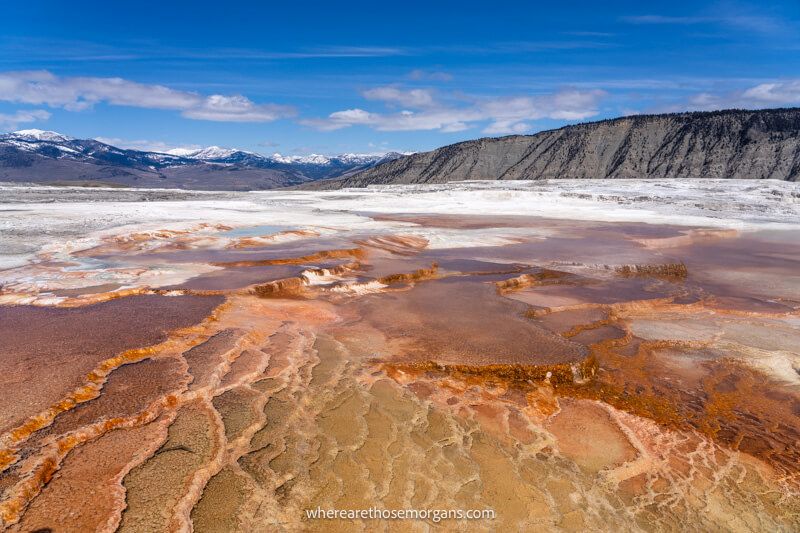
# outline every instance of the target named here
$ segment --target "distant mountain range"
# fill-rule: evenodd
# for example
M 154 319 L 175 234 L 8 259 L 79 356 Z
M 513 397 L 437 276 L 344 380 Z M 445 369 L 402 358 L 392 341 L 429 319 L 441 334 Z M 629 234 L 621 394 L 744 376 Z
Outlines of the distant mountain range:
M 92 185 L 105 185 L 216 190 L 254 190 L 278 188 L 326 178 L 343 177 L 404 155 L 395 152 L 382 155 L 346 154 L 331 157 L 319 155 L 303 156 L 262 155 L 241 150 L 212 147 L 196 150 L 177 149 L 164 153 L 123 149 L 92 139 L 77 139 L 54 132 L 31 129 L 0 135 L 0 181 Z
M 800 180 L 800 108 L 750 111 L 736 110 L 632 116 L 564 127 L 531 135 L 481 139 L 457 143 L 428 152 L 412 154 L 391 153 L 383 155 L 344 154 L 337 156 L 270 156 L 214 146 L 197 150 L 176 149 L 165 153 L 121 149 L 96 140 L 71 138 L 54 132 L 28 129 L 0 136 L 0 181 L 220 190 L 260 190 L 292 186 L 307 189 L 332 189 L 383 184 L 440 183 L 463 180 L 500 180 L 653 178 L 671 179 L 726 178 Z
M 724 178 L 800 180 L 800 108 L 751 111 L 737 110 L 632 116 L 564 127 L 531 135 L 480 139 L 458 143 L 427 152 L 410 155 L 347 176 L 300 186 L 313 189 L 369 186 L 375 184 L 441 183 L 462 180 L 532 180 L 562 178 L 584 179 L 589 178 L 681 179 Z

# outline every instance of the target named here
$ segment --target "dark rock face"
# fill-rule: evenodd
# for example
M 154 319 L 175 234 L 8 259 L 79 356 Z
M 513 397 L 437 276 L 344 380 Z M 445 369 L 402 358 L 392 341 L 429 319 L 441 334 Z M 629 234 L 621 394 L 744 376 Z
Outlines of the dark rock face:
M 773 179 L 796 181 L 800 180 L 800 109 L 776 109 L 755 111 L 736 110 L 658 115 L 642 115 L 571 126 L 527 136 L 478 139 L 400 158 L 342 179 L 316 183 L 313 188 L 363 187 L 372 184 L 440 183 L 463 180 L 532 180 L 558 178 L 584 179 L 643 178 L 691 179 L 704 178 Z

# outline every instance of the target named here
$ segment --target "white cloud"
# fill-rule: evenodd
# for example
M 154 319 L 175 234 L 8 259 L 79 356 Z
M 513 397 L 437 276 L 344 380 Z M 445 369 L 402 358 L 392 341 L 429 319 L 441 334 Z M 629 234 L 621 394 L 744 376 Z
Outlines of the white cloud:
M 20 71 L 0 73 L 0 100 L 22 103 L 62 107 L 69 110 L 80 110 L 89 108 L 99 102 L 106 102 L 110 104 L 148 108 L 173 109 L 184 109 L 197 104 L 201 97 L 193 93 L 172 90 L 164 86 L 142 84 L 118 78 L 58 77 L 47 71 Z
M 0 113 L 0 130 L 16 130 L 20 124 L 35 122 L 42 120 L 46 120 L 50 117 L 50 113 L 44 110 L 19 110 L 12 114 L 4 114 Z
M 294 111 L 291 107 L 272 104 L 255 104 L 246 97 L 239 95 L 230 96 L 216 95 L 211 95 L 204 100 L 201 105 L 184 110 L 182 115 L 188 118 L 213 121 L 232 122 L 268 122 L 293 115 Z
M 442 82 L 447 82 L 452 80 L 453 76 L 447 72 L 439 71 L 428 71 L 420 69 L 416 69 L 411 71 L 408 75 L 409 79 L 417 81 L 426 80 Z
M 743 90 L 720 94 L 705 92 L 692 96 L 689 100 L 689 109 L 694 110 L 713 110 L 733 108 L 756 109 L 762 108 L 800 105 L 800 79 L 761 83 Z
M 773 104 L 786 105 L 796 104 L 800 103 L 800 80 L 793 80 L 784 82 L 772 83 L 762 83 L 744 91 L 742 95 L 743 99 Z
M 47 71 L 18 71 L 0 73 L 0 101 L 60 107 L 72 111 L 84 110 L 102 102 L 112 105 L 180 111 L 182 115 L 188 118 L 204 120 L 242 122 L 266 122 L 293 115 L 293 108 L 271 104 L 256 104 L 241 95 L 216 95 L 204 96 L 194 92 L 182 91 L 155 84 L 144 84 L 119 78 L 79 77 L 59 77 Z
M 373 116 L 373 115 L 363 110 L 357 108 L 355 109 L 350 109 L 332 113 L 329 117 L 333 122 L 339 122 L 349 124 L 364 124 L 369 123 Z
M 426 107 L 434 104 L 434 99 L 432 91 L 425 89 L 420 89 L 402 90 L 396 87 L 387 86 L 367 90 L 362 93 L 364 97 L 370 100 L 375 100 L 398 104 L 409 107 Z
M 354 125 L 370 125 L 379 117 L 361 109 L 355 108 L 335 112 L 330 114 L 326 119 L 309 119 L 300 121 L 301 124 L 313 127 L 321 131 L 332 131 L 348 127 Z
M 733 29 L 775 36 L 774 33 L 786 33 L 793 29 L 782 19 L 761 14 L 757 11 L 732 4 L 722 6 L 719 10 L 724 13 L 711 16 L 671 16 L 655 14 L 622 17 L 623 21 L 631 24 L 642 25 L 680 25 L 687 26 L 709 24 L 721 25 Z
M 371 89 L 362 93 L 367 99 L 381 101 L 389 106 L 401 105 L 410 108 L 397 112 L 371 112 L 358 108 L 339 111 L 330 114 L 327 118 L 301 121 L 324 132 L 358 125 L 367 126 L 379 131 L 437 130 L 443 132 L 457 132 L 476 126 L 480 123 L 489 123 L 483 131 L 488 134 L 523 133 L 531 128 L 529 121 L 546 118 L 562 120 L 580 120 L 596 115 L 598 103 L 607 93 L 597 90 L 563 90 L 552 94 L 520 97 L 488 98 L 465 98 L 452 102 L 445 102 L 437 99 L 432 91 L 420 89 L 404 90 L 394 86 Z
M 440 131 L 447 133 L 463 131 L 470 128 L 466 123 L 460 122 L 453 122 L 440 128 Z
M 491 135 L 516 134 L 521 134 L 527 132 L 530 128 L 529 124 L 522 122 L 517 122 L 506 120 L 502 120 L 494 122 L 485 128 L 482 132 Z

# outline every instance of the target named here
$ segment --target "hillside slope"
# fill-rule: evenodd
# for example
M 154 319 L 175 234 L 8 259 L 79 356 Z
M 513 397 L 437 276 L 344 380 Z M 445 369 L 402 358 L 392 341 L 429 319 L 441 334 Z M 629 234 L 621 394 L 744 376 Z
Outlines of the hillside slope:
M 752 111 L 736 110 L 655 115 L 641 115 L 570 126 L 533 135 L 478 139 L 400 158 L 344 178 L 310 184 L 312 188 L 362 187 L 373 184 L 439 183 L 462 180 L 532 180 L 556 178 L 582 179 L 587 178 L 657 178 L 680 179 L 713 178 L 776 179 L 794 181 L 800 180 L 800 108 Z

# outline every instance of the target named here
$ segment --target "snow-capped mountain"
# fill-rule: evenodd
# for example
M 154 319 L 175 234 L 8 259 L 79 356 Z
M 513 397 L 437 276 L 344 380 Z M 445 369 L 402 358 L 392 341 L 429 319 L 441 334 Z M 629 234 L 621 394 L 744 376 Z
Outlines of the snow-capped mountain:
M 165 153 L 169 155 L 211 163 L 229 165 L 242 165 L 256 168 L 269 169 L 277 169 L 300 172 L 312 180 L 341 176 L 369 168 L 378 164 L 398 158 L 408 154 L 393 152 L 382 154 L 364 154 L 348 153 L 331 156 L 316 154 L 301 156 L 294 155 L 288 156 L 277 153 L 267 156 L 243 150 L 211 146 L 200 149 L 174 149 Z
M 403 156 L 404 154 L 393 152 L 385 154 L 357 154 L 349 153 L 332 156 L 313 154 L 305 156 L 286 156 L 276 153 L 267 158 L 273 168 L 295 169 L 309 176 L 314 180 L 345 176 Z
M 17 131 L 10 134 L 21 140 L 32 141 L 39 141 L 62 142 L 70 141 L 75 139 L 56 132 L 36 129 L 26 129 Z
M 163 153 L 124 149 L 93 139 L 76 139 L 56 132 L 30 129 L 0 135 L 0 181 L 51 182 L 55 181 L 106 182 L 132 186 L 155 187 L 174 187 L 198 189 L 265 189 L 297 184 L 321 179 L 346 176 L 404 155 L 396 153 L 384 154 L 344 154 L 336 156 L 313 155 L 303 156 L 263 155 L 242 150 L 212 146 L 200 149 L 176 149 Z
M 52 159 L 65 160 L 110 165 L 120 165 L 134 167 L 159 167 L 182 163 L 181 158 L 165 154 L 123 149 L 92 139 L 78 139 L 55 132 L 35 129 L 28 129 L 0 135 L 0 161 L 8 162 L 14 148 L 19 156 L 23 154 L 36 155 Z
M 270 157 L 273 161 L 286 164 L 329 165 L 333 164 L 348 165 L 368 165 L 395 159 L 402 156 L 409 155 L 414 152 L 401 153 L 399 152 L 390 152 L 379 154 L 368 154 L 346 153 L 333 156 L 328 156 L 317 154 L 312 154 L 305 156 L 285 156 L 279 153 L 275 153 Z
M 210 160 L 230 158 L 231 157 L 238 153 L 256 155 L 241 150 L 223 148 L 216 146 L 212 146 L 200 149 L 187 149 L 179 148 L 170 150 L 166 152 L 167 154 L 194 159 L 203 160 Z
M 330 158 L 323 155 L 315 154 L 311 154 L 307 156 L 286 156 L 276 152 L 270 157 L 273 161 L 284 164 L 327 164 L 330 162 Z
M 184 149 L 180 148 L 167 151 L 166 154 L 209 162 L 224 163 L 239 163 L 246 161 L 253 163 L 260 162 L 268 164 L 294 165 L 343 166 L 358 166 L 374 164 L 378 161 L 384 161 L 411 154 L 393 152 L 380 154 L 365 154 L 347 153 L 331 156 L 316 154 L 311 154 L 303 156 L 288 156 L 277 153 L 267 156 L 243 150 L 211 146 L 200 149 Z

